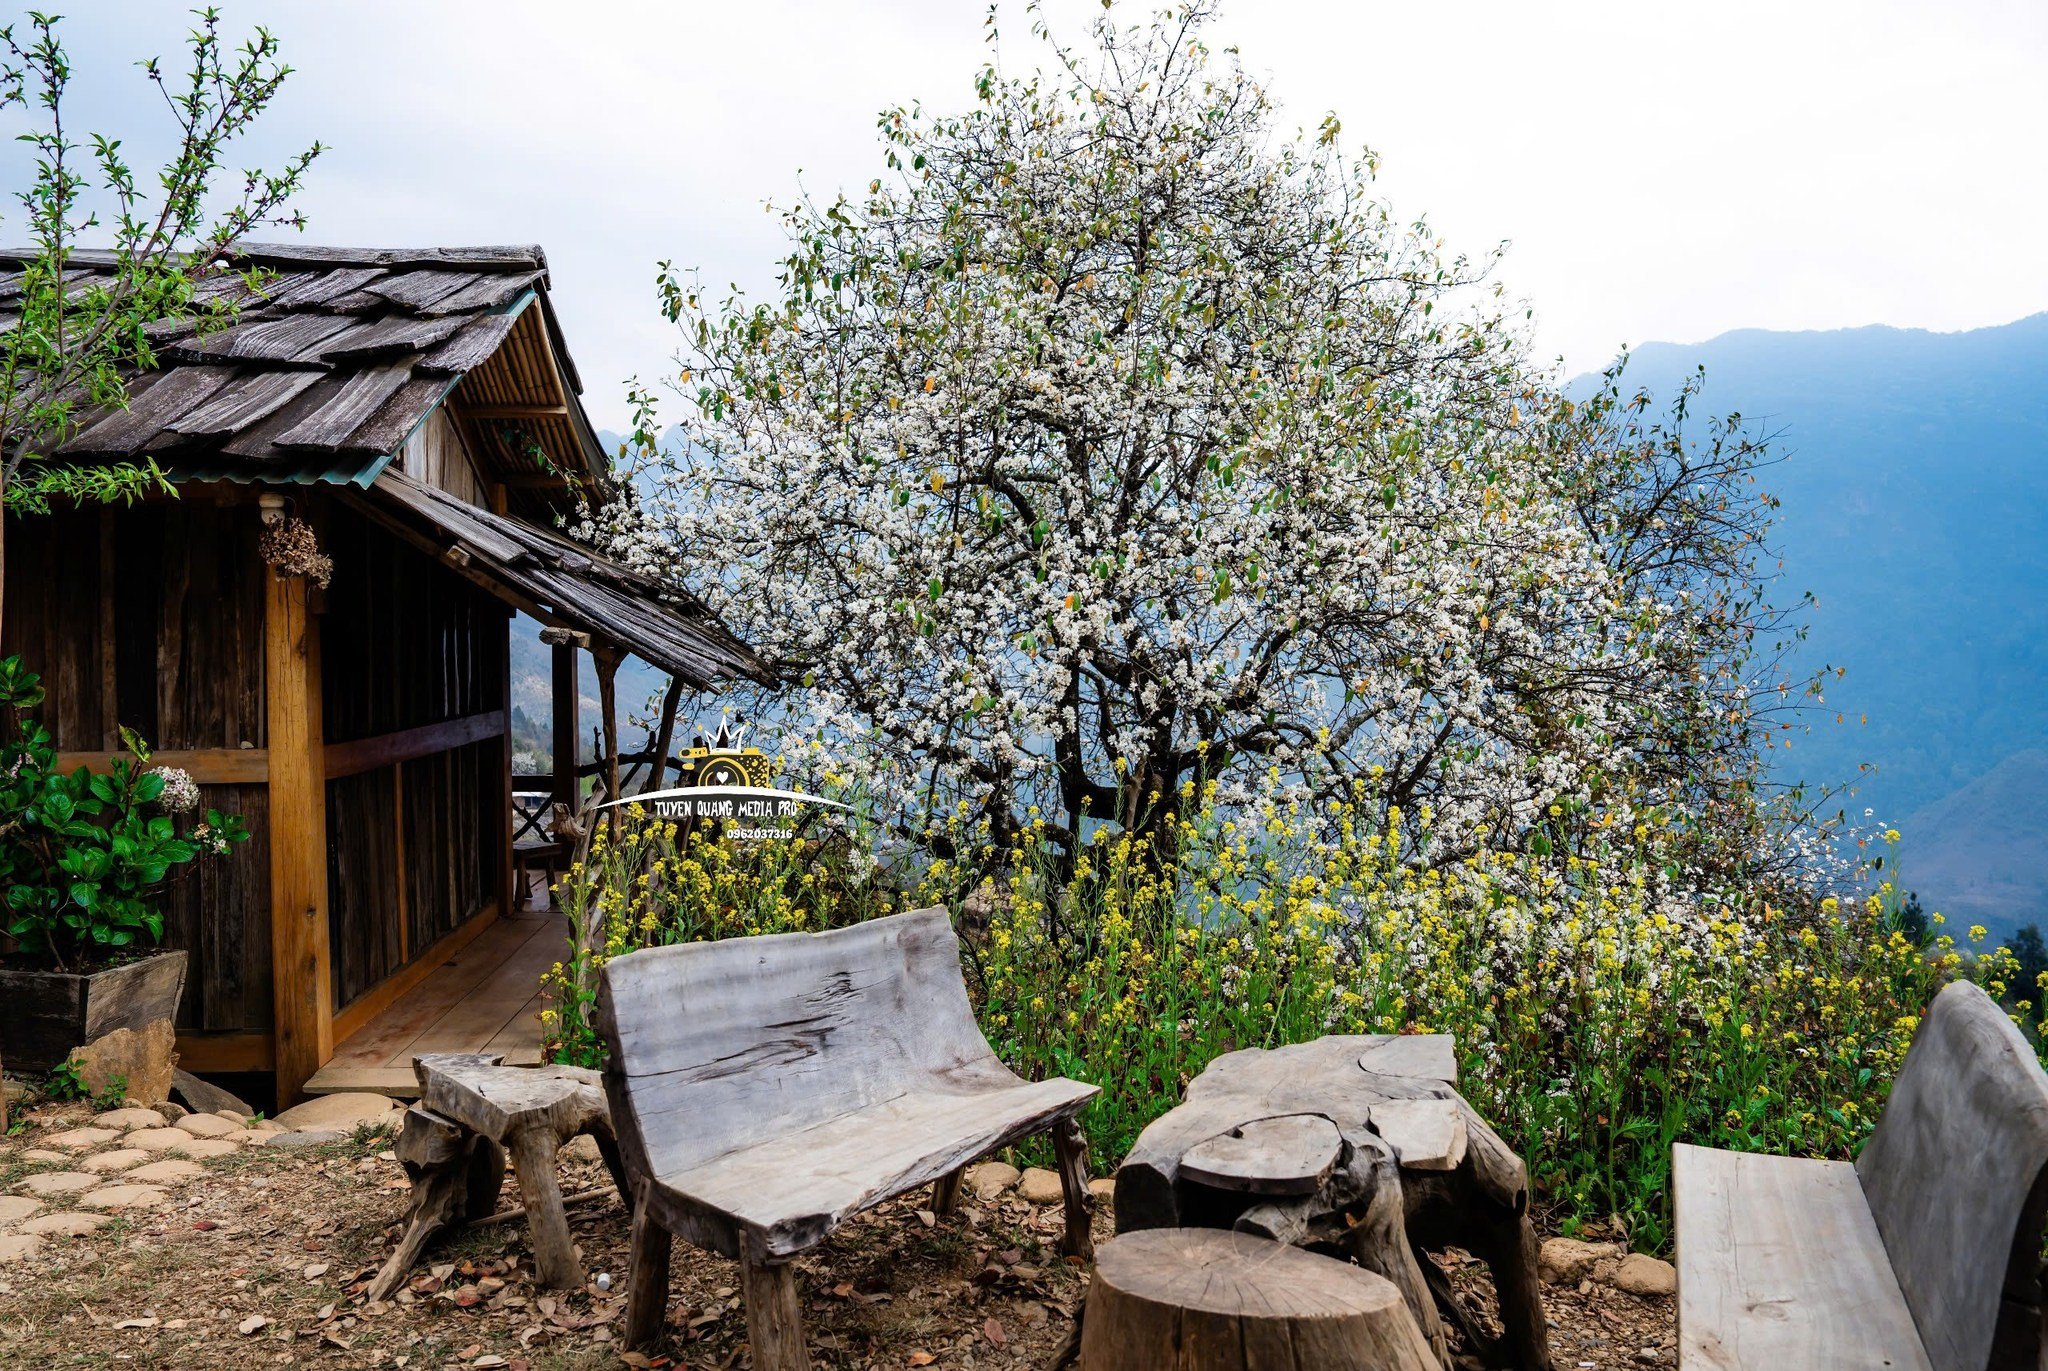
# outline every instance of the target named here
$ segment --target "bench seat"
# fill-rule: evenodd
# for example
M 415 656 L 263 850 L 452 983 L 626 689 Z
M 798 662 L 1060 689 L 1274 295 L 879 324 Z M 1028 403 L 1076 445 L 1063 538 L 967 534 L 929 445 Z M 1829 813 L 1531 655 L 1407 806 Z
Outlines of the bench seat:
M 1679 1144 L 1674 1150 L 1674 1200 L 1679 1234 L 1680 1365 L 1693 1371 L 1875 1371 L 1932 1371 L 1853 1164 L 1721 1151 Z
M 663 1197 L 686 1208 L 713 1213 L 747 1234 L 750 1249 L 769 1259 L 787 1258 L 814 1246 L 851 1215 L 951 1173 L 962 1155 L 983 1155 L 1048 1127 L 1049 1120 L 1078 1111 L 1098 1089 L 1063 1077 L 970 1094 L 915 1091 L 718 1157 L 692 1169 L 655 1178 Z

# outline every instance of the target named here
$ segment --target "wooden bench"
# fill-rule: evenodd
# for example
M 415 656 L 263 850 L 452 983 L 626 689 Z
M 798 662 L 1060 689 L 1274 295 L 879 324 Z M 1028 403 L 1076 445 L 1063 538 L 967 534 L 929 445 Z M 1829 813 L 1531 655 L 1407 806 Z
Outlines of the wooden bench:
M 1940 992 L 1922 1022 L 1877 1128 L 1855 1164 L 1744 1154 L 1680 1145 L 1673 1150 L 1678 1251 L 1680 1365 L 1695 1371 L 1866 1371 L 2001 1371 L 2042 1365 L 2043 1292 L 2040 1277 L 2044 1217 L 2048 1207 L 2048 1081 L 2032 1049 L 2002 1009 L 1974 985 L 1956 982 Z
M 974 1023 L 960 967 L 958 943 L 943 909 L 906 913 L 820 934 L 786 934 L 646 950 L 611 960 L 601 975 L 596 1018 L 611 1052 L 603 1080 L 634 1194 L 626 1336 L 629 1347 L 647 1347 L 662 1331 L 672 1235 L 738 1259 L 756 1371 L 808 1368 L 790 1259 L 827 1238 L 847 1217 L 928 1183 L 949 1197 L 968 1162 L 1036 1132 L 1051 1131 L 1065 1191 L 1066 1251 L 1090 1254 L 1084 1141 L 1075 1117 L 1097 1089 L 1068 1079 L 1025 1082 L 1001 1063 Z

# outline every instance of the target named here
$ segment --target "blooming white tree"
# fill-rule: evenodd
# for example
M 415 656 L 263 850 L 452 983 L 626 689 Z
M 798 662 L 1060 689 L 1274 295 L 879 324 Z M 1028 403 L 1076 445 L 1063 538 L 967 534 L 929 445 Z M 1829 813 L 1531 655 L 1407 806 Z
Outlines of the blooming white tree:
M 1204 49 L 1200 3 L 1129 31 L 1104 18 L 1086 54 L 1054 45 L 1050 76 L 981 72 L 978 105 L 955 118 L 896 108 L 880 118 L 888 168 L 862 198 L 786 210 L 792 246 L 775 303 L 709 302 L 665 266 L 664 305 L 686 333 L 687 442 L 663 448 L 655 494 L 607 513 L 595 535 L 649 570 L 684 570 L 695 589 L 785 674 L 773 711 L 834 755 L 864 754 L 916 813 L 968 803 L 1002 829 L 1034 807 L 1071 833 L 1089 816 L 1145 826 L 1187 784 L 1272 771 L 1309 785 L 1367 780 L 1384 804 L 1431 803 L 1439 843 L 1520 835 L 1554 806 L 1577 805 L 1675 745 L 1674 728 L 1725 709 L 1732 653 L 1701 638 L 1701 577 L 1639 552 L 1673 530 L 1665 510 L 1614 502 L 1658 462 L 1629 446 L 1624 407 L 1568 405 L 1547 382 L 1482 265 L 1444 256 L 1424 224 L 1403 225 L 1374 193 L 1371 159 L 1346 156 L 1334 117 L 1312 135 L 1281 139 L 1268 98 L 1234 61 Z

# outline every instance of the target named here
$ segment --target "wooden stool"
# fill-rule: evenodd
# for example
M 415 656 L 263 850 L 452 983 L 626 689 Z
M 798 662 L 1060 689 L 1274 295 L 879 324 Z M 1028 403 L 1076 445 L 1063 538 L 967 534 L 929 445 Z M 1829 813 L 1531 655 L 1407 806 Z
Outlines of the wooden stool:
M 434 1054 L 414 1059 L 422 1097 L 409 1111 L 395 1151 L 414 1185 L 406 1233 L 366 1293 L 371 1301 L 388 1297 L 439 1230 L 493 1213 L 508 1153 L 519 1183 L 540 1285 L 559 1288 L 579 1286 L 584 1278 L 569 1232 L 556 1172 L 556 1153 L 563 1143 L 583 1132 L 593 1136 L 622 1198 L 631 1205 L 631 1192 L 611 1129 L 606 1101 L 596 1071 L 569 1066 L 505 1067 L 495 1054 Z
M 1126 1233 L 1101 1247 L 1087 1298 L 1081 1337 L 1080 1371 L 1252 1371 L 1259 1367 L 1316 1368 L 1320 1371 L 1438 1371 L 1439 1365 L 1394 1284 L 1358 1267 L 1282 1244 L 1226 1230 L 1169 1228 Z

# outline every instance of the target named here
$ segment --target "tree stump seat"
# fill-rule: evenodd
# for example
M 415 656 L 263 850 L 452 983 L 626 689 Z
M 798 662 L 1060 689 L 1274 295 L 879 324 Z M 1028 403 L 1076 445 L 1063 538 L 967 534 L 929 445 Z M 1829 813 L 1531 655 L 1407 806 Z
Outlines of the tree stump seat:
M 1309 1371 L 1436 1371 L 1438 1364 L 1397 1288 L 1385 1279 L 1350 1264 L 1244 1234 L 1215 1229 L 1162 1228 L 1123 1234 L 1101 1247 L 1088 1294 L 1080 1351 L 1080 1371 Z
M 367 1291 L 371 1301 L 390 1296 L 428 1244 L 441 1230 L 494 1213 L 508 1154 L 520 1188 L 540 1285 L 569 1289 L 583 1283 L 583 1273 L 569 1232 L 555 1167 L 559 1147 L 581 1133 L 592 1134 L 622 1197 L 631 1205 L 631 1193 L 610 1124 L 608 1106 L 596 1071 L 570 1066 L 506 1067 L 496 1054 L 430 1054 L 414 1059 L 421 1099 L 408 1110 L 395 1151 L 414 1186 L 405 1233 Z
M 1436 1364 L 1448 1364 L 1447 1316 L 1485 1365 L 1550 1371 L 1524 1164 L 1456 1091 L 1453 1041 L 1445 1035 L 1337 1036 L 1271 1050 L 1249 1049 L 1219 1056 L 1189 1084 L 1182 1103 L 1146 1127 L 1116 1174 L 1115 1213 L 1119 1234 L 1186 1228 L 1222 1229 L 1288 1244 L 1344 1253 L 1397 1289 Z M 1482 1257 L 1494 1276 L 1505 1333 L 1497 1339 L 1482 1330 L 1423 1249 L 1456 1245 Z M 1083 1329 L 1097 1317 L 1092 1296 Z

